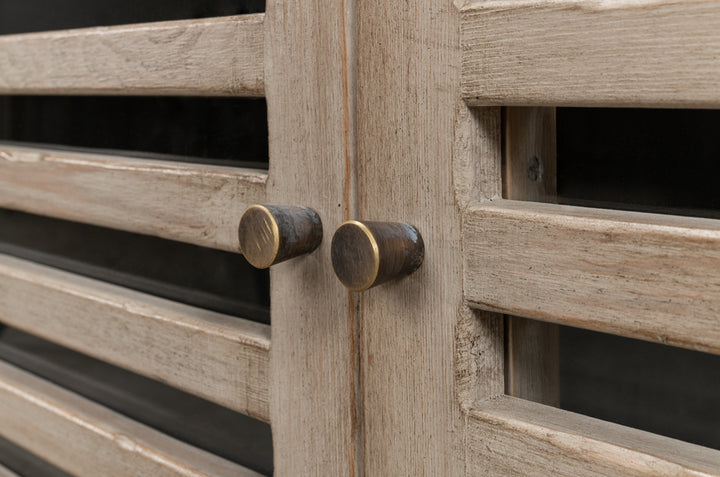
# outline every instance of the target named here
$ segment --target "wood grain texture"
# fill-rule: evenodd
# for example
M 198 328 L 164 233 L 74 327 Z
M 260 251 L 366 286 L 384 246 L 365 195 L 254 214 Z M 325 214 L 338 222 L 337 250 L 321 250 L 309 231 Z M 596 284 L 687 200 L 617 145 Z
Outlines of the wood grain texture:
M 470 457 L 467 470 L 467 475 L 482 475 L 543 477 L 549 475 L 561 477 L 621 475 L 626 476 L 720 476 L 720 452 L 695 445 L 514 398 L 503 397 L 483 403 L 469 413 L 467 452 Z
M 259 170 L 130 158 L 19 147 L 0 144 L 0 207 L 140 233 L 239 253 L 237 226 L 245 208 L 251 204 L 264 202 L 267 175 Z
M 345 219 L 355 216 L 355 81 L 354 0 L 269 0 L 266 12 L 266 79 L 270 143 L 270 165 L 267 203 L 309 206 L 322 217 L 324 237 L 320 247 L 313 253 L 274 266 L 271 270 L 272 336 L 270 389 L 271 393 L 270 413 L 273 431 L 275 472 L 278 476 L 315 475 L 363 476 L 359 417 L 357 319 L 352 299 L 334 274 L 330 258 L 330 246 L 333 233 Z
M 560 403 L 559 348 L 559 325 L 508 315 L 506 319 L 506 394 L 548 405 L 559 407 Z
M 472 309 L 464 304 L 460 310 L 456 326 L 455 349 L 455 392 L 462 411 L 466 413 L 475 407 L 477 403 L 487 399 L 502 396 L 505 392 L 505 369 L 507 361 L 503 353 L 506 347 L 503 330 L 506 318 L 501 314 Z
M 504 109 L 505 125 L 504 134 L 505 148 L 503 179 L 504 185 L 504 198 L 540 202 L 557 202 L 556 131 L 555 108 L 529 107 L 510 107 Z M 506 391 L 509 395 L 549 405 L 559 406 L 560 398 L 559 367 L 559 330 L 557 325 L 507 315 L 506 320 Z
M 551 203 L 557 202 L 557 174 L 556 117 L 555 108 L 539 107 L 509 107 L 504 109 L 504 135 L 505 151 L 503 175 L 503 197 L 507 199 Z
M 396 0 L 367 0 L 358 3 L 358 144 L 360 220 L 407 221 L 422 233 L 427 251 L 422 265 L 412 276 L 365 291 L 361 296 L 363 417 L 366 475 L 461 475 L 464 467 L 463 417 L 456 390 L 464 401 L 476 393 L 499 392 L 503 373 L 495 351 L 501 349 L 495 334 L 503 332 L 497 320 L 490 320 L 485 327 L 463 308 L 460 207 L 470 198 L 499 194 L 499 110 L 468 111 L 460 98 L 458 16 L 452 1 L 439 0 L 405 1 Z M 470 364 L 456 382 L 455 362 Z M 493 355 L 481 360 L 475 351 Z
M 453 186 L 456 204 L 462 212 L 473 203 L 500 198 L 502 193 L 504 137 L 501 109 L 497 107 L 479 108 L 469 108 L 460 100 L 456 106 L 452 162 Z M 466 413 L 479 401 L 501 395 L 505 392 L 506 383 L 505 374 L 506 367 L 505 318 L 502 314 L 471 309 L 464 302 L 459 306 L 455 326 L 455 339 L 453 345 L 455 358 L 454 369 L 455 395 L 462 411 Z M 462 444 L 459 457 L 466 452 Z
M 715 107 L 720 103 L 720 17 L 720 3 L 716 0 L 698 0 L 683 2 L 671 0 L 541 0 L 476 0 L 463 3 L 462 10 L 462 95 L 472 105 L 566 106 Z
M 465 218 L 464 240 L 465 252 L 465 290 L 467 299 L 480 308 L 708 352 L 720 353 L 720 325 L 717 319 L 720 308 L 720 225 L 716 220 L 511 201 L 496 201 L 470 208 Z
M 261 420 L 268 421 L 268 379 L 270 336 L 269 326 L 195 308 L 7 256 L 0 255 L 0 320 L 6 324 L 61 344 L 81 352 L 171 385 Z
M 118 477 L 144 475 L 163 476 L 256 476 L 260 474 L 180 442 L 167 436 L 5 363 L 0 363 L 0 400 L 3 404 L 0 408 L 0 434 L 53 464 L 75 475 L 82 476 L 110 475 Z
M 453 171 L 453 185 L 455 196 L 455 201 L 461 210 L 466 208 L 469 204 L 480 201 L 501 198 L 503 186 L 502 182 L 503 158 L 503 132 L 501 108 L 497 107 L 479 108 L 468 108 L 466 104 L 460 103 L 456 105 L 455 130 L 455 137 L 451 164 Z
M 0 94 L 92 94 L 256 96 L 264 96 L 264 48 L 263 13 L 221 18 L 154 23 L 5 36 L 0 38 Z

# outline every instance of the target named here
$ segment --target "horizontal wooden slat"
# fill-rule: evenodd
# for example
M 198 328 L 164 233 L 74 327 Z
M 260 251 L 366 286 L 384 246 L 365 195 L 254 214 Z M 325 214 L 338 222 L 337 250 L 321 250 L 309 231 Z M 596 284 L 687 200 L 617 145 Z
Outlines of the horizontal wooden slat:
M 482 403 L 478 408 L 470 411 L 466 439 L 467 475 L 505 475 L 574 477 L 579 476 L 701 476 L 720 475 L 720 452 L 699 446 L 610 423 L 511 397 L 502 397 Z
M 148 94 L 262 96 L 264 92 L 264 14 L 249 15 L 211 19 L 155 23 L 15 35 L 0 37 L 0 94 Z
M 4 438 L 0 432 L 0 460 L 9 469 L 21 476 L 46 477 L 72 477 L 58 468 L 14 443 Z M 14 473 L 10 477 L 17 477 Z
M 217 476 L 260 475 L 250 470 L 180 442 L 5 363 L 0 364 L 0 434 L 53 464 L 75 475 L 82 476 L 95 476 L 99 475 L 126 476 L 148 475 L 157 476 Z
M 89 154 L 19 147 L 0 144 L 0 207 L 8 208 L 129 231 L 231 251 L 239 252 L 237 229 L 241 215 L 248 205 L 264 202 L 267 174 L 259 170 Z
M 0 464 L 0 477 L 20 477 L 20 476 L 6 467 L 5 467 Z
M 474 0 L 462 5 L 462 95 L 473 105 L 631 106 L 662 107 L 718 107 L 720 101 L 720 0 L 677 1 L 673 0 Z
M 465 219 L 464 230 L 466 299 L 479 308 L 720 354 L 720 224 L 718 220 L 500 200 L 469 208 Z
M 0 322 L 42 337 L 146 376 L 156 379 L 256 418 L 268 422 L 268 378 L 270 335 L 269 326 L 184 305 L 0 254 Z

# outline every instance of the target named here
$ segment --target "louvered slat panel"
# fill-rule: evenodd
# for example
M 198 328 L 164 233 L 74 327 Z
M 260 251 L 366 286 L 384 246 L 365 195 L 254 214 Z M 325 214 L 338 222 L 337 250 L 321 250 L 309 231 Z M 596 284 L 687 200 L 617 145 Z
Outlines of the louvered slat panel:
M 0 399 L 3 404 L 0 408 L 0 434 L 72 474 L 82 476 L 108 475 L 119 476 L 149 475 L 158 476 L 245 476 L 260 475 L 248 469 L 187 445 L 7 364 L 0 362 Z
M 0 322 L 42 337 L 141 374 L 164 382 L 242 413 L 265 421 L 269 421 L 268 400 L 268 385 L 270 334 L 269 326 L 184 305 L 0 254 Z
M 270 326 L 193 307 L 0 254 L 0 322 L 175 387 L 268 423 Z M 0 95 L 224 96 L 259 97 L 265 96 L 264 14 L 23 34 L 0 37 Z M 0 145 L 0 207 L 128 231 L 238 253 L 237 224 L 247 205 L 264 202 L 267 173 L 252 169 L 124 157 L 121 153 L 97 154 Z M 74 475 L 259 475 L 255 472 L 181 442 L 10 365 L 0 361 L 0 435 Z M 38 114 L 43 127 L 47 116 Z

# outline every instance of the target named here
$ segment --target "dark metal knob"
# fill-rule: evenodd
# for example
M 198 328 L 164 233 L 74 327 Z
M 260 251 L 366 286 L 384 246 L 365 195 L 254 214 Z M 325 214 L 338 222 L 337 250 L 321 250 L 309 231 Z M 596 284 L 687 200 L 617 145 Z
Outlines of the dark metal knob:
M 421 265 L 424 257 L 424 244 L 420 233 L 411 225 L 398 222 L 372 222 L 351 220 L 342 224 L 334 234 L 331 247 L 331 258 L 336 275 L 347 288 L 353 291 L 361 291 L 397 278 L 411 274 Z
M 257 268 L 266 268 L 286 260 L 314 251 L 321 244 L 323 233 L 322 225 L 319 215 L 313 210 L 307 207 L 290 206 L 253 205 L 244 212 L 240 222 L 238 235 L 241 251 L 249 263 Z

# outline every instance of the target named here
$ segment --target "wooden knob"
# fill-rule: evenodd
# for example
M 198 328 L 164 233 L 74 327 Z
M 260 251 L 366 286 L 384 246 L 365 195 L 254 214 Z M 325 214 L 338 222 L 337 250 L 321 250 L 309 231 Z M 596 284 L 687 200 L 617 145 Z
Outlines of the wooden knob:
M 253 205 L 244 212 L 239 225 L 239 240 L 241 251 L 249 263 L 257 268 L 266 268 L 286 260 L 314 251 L 321 244 L 323 233 L 322 225 L 319 215 L 313 210 L 307 207 L 290 206 Z
M 397 222 L 372 222 L 351 220 L 342 224 L 334 234 L 331 247 L 331 258 L 336 275 L 345 286 L 353 291 L 361 291 L 386 282 L 411 274 L 421 265 L 424 257 L 424 244 L 421 236 L 417 230 L 409 224 Z

